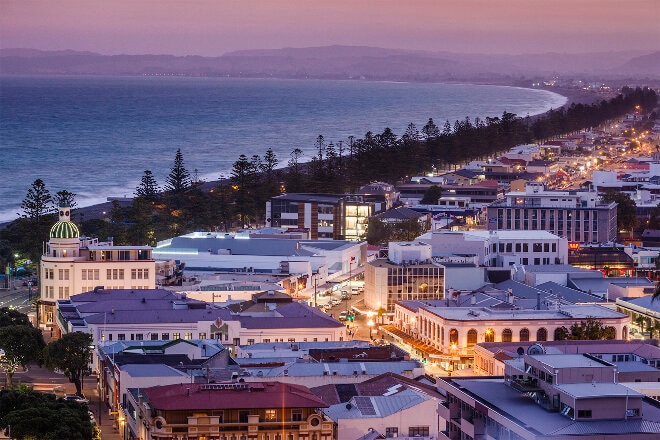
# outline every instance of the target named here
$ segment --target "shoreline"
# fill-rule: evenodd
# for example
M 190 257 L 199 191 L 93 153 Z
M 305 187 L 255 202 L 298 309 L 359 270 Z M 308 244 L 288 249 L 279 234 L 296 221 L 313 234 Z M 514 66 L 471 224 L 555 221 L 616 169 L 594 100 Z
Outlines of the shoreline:
M 437 84 L 459 84 L 489 86 L 509 87 L 521 89 L 536 90 L 542 90 L 554 93 L 565 98 L 566 102 L 561 106 L 550 109 L 555 111 L 557 108 L 568 107 L 573 104 L 591 104 L 607 98 L 599 95 L 595 92 L 585 91 L 577 89 L 553 87 L 526 87 L 522 85 L 513 83 L 507 84 L 490 83 L 450 82 L 437 82 Z M 112 207 L 112 201 L 106 201 L 89 205 L 76 207 L 73 215 L 83 220 L 98 219 L 107 218 Z M 222 181 L 229 181 L 229 178 L 204 181 L 200 187 L 207 190 L 216 186 Z M 130 206 L 132 198 L 112 196 L 108 195 L 107 200 L 115 199 L 120 201 L 120 206 Z M 20 215 L 12 220 L 0 221 L 0 229 L 3 229 L 16 220 L 20 219 Z M 535 120 L 547 114 L 549 110 L 548 111 L 529 116 Z M 392 81 L 368 81 L 370 82 L 390 82 Z M 355 81 L 367 81 L 369 80 L 352 80 Z M 287 169 L 282 167 L 277 170 Z M 526 116 L 516 115 L 523 118 Z M 226 173 L 220 173 L 221 176 Z

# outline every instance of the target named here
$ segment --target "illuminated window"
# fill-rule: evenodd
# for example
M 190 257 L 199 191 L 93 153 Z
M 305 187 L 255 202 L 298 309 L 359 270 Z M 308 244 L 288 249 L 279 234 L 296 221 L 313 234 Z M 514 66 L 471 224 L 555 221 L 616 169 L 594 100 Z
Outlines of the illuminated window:
M 277 421 L 277 410 L 275 409 L 266 409 L 265 412 L 265 421 L 274 422 L 272 421 Z

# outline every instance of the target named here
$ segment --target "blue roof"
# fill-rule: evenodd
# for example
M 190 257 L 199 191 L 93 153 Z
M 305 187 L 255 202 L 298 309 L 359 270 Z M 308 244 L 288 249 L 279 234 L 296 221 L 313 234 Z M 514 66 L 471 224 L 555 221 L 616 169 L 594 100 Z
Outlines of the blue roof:
M 125 364 L 120 367 L 120 369 L 125 371 L 133 377 L 187 377 L 188 375 L 179 370 L 163 364 Z

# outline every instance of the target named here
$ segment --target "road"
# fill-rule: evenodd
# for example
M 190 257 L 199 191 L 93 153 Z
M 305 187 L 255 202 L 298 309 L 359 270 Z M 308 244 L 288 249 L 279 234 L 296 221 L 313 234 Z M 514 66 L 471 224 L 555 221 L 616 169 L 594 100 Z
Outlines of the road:
M 7 290 L 0 290 L 0 307 L 8 307 L 13 308 L 25 314 L 35 309 L 28 299 L 28 295 L 32 298 L 39 295 L 39 290 L 33 287 L 29 290 L 27 286 L 18 286 Z

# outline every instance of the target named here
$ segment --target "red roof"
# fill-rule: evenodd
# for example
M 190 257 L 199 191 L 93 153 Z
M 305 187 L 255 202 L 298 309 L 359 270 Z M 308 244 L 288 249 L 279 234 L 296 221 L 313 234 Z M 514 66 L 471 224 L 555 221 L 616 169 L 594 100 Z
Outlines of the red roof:
M 305 386 L 278 382 L 256 382 L 254 383 L 211 384 L 180 384 L 152 387 L 141 390 L 148 400 L 152 408 L 160 410 L 200 410 L 293 408 L 319 408 L 328 406 Z

